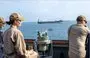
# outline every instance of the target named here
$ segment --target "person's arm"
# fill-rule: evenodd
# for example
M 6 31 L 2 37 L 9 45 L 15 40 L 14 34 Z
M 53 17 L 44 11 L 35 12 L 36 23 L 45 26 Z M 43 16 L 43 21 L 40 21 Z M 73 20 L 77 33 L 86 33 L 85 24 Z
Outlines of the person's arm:
M 69 44 L 69 37 L 71 29 L 72 26 L 71 25 L 68 29 L 68 46 Z
M 17 33 L 15 37 L 16 37 L 16 42 L 15 47 L 17 54 L 21 55 L 25 55 L 26 49 L 26 47 L 24 39 L 22 34 L 21 33 Z

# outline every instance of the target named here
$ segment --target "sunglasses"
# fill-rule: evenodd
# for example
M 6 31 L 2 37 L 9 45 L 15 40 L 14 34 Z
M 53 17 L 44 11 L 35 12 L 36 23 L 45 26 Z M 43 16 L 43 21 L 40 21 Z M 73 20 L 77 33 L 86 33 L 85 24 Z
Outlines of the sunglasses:
M 82 20 L 86 23 L 88 22 L 86 20 Z
M 15 21 L 20 21 L 21 23 L 21 20 L 17 20 Z

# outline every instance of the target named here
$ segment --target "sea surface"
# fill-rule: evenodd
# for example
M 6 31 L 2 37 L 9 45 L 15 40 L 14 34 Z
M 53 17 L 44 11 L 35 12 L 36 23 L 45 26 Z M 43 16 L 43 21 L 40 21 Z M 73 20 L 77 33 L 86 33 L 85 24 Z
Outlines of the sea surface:
M 47 31 L 47 33 L 49 37 L 50 40 L 68 40 L 67 36 L 68 34 L 67 33 L 68 29 L 70 26 L 71 25 L 77 23 L 74 21 L 63 21 L 65 22 L 57 23 L 49 23 L 43 24 L 39 24 L 36 22 L 23 22 L 21 27 L 19 28 L 22 32 L 24 36 L 25 39 L 37 39 L 37 33 L 38 31 L 43 32 Z M 8 25 L 4 25 L 6 26 L 2 29 L 5 31 L 9 26 Z M 90 27 L 90 22 L 88 22 L 88 26 Z

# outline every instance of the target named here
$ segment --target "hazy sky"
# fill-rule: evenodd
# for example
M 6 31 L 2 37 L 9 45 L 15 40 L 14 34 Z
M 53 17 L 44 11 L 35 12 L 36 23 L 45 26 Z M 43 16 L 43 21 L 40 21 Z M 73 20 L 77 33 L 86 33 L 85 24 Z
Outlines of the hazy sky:
M 40 21 L 49 20 L 60 20 L 58 19 L 67 20 L 75 20 L 78 15 L 85 15 L 88 21 L 89 19 L 90 21 L 90 1 L 88 0 L 0 0 L 0 16 L 4 17 L 7 21 L 9 16 L 12 12 L 20 12 L 24 17 L 26 22 L 27 21 L 38 21 L 38 17 L 40 20 Z

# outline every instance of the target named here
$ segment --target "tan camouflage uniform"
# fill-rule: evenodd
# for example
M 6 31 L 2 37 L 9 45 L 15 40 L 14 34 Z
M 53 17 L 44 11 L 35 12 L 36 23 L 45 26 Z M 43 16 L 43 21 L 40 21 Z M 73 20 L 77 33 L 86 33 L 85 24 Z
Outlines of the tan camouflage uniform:
M 33 50 L 32 48 L 31 50 L 27 50 L 26 53 L 26 58 L 39 58 L 39 57 L 38 53 Z
M 88 32 L 87 28 L 85 27 L 81 24 L 78 24 L 71 26 L 71 28 L 68 33 L 69 37 L 68 36 L 69 42 L 69 58 L 85 58 L 86 53 L 85 48 L 85 43 Z
M 19 30 L 14 26 L 12 26 L 12 27 L 5 31 L 3 39 L 4 41 L 4 50 L 5 56 L 8 56 L 5 58 L 19 58 L 17 56 L 21 55 L 25 55 L 26 47 L 24 40 L 24 38 L 20 30 Z

